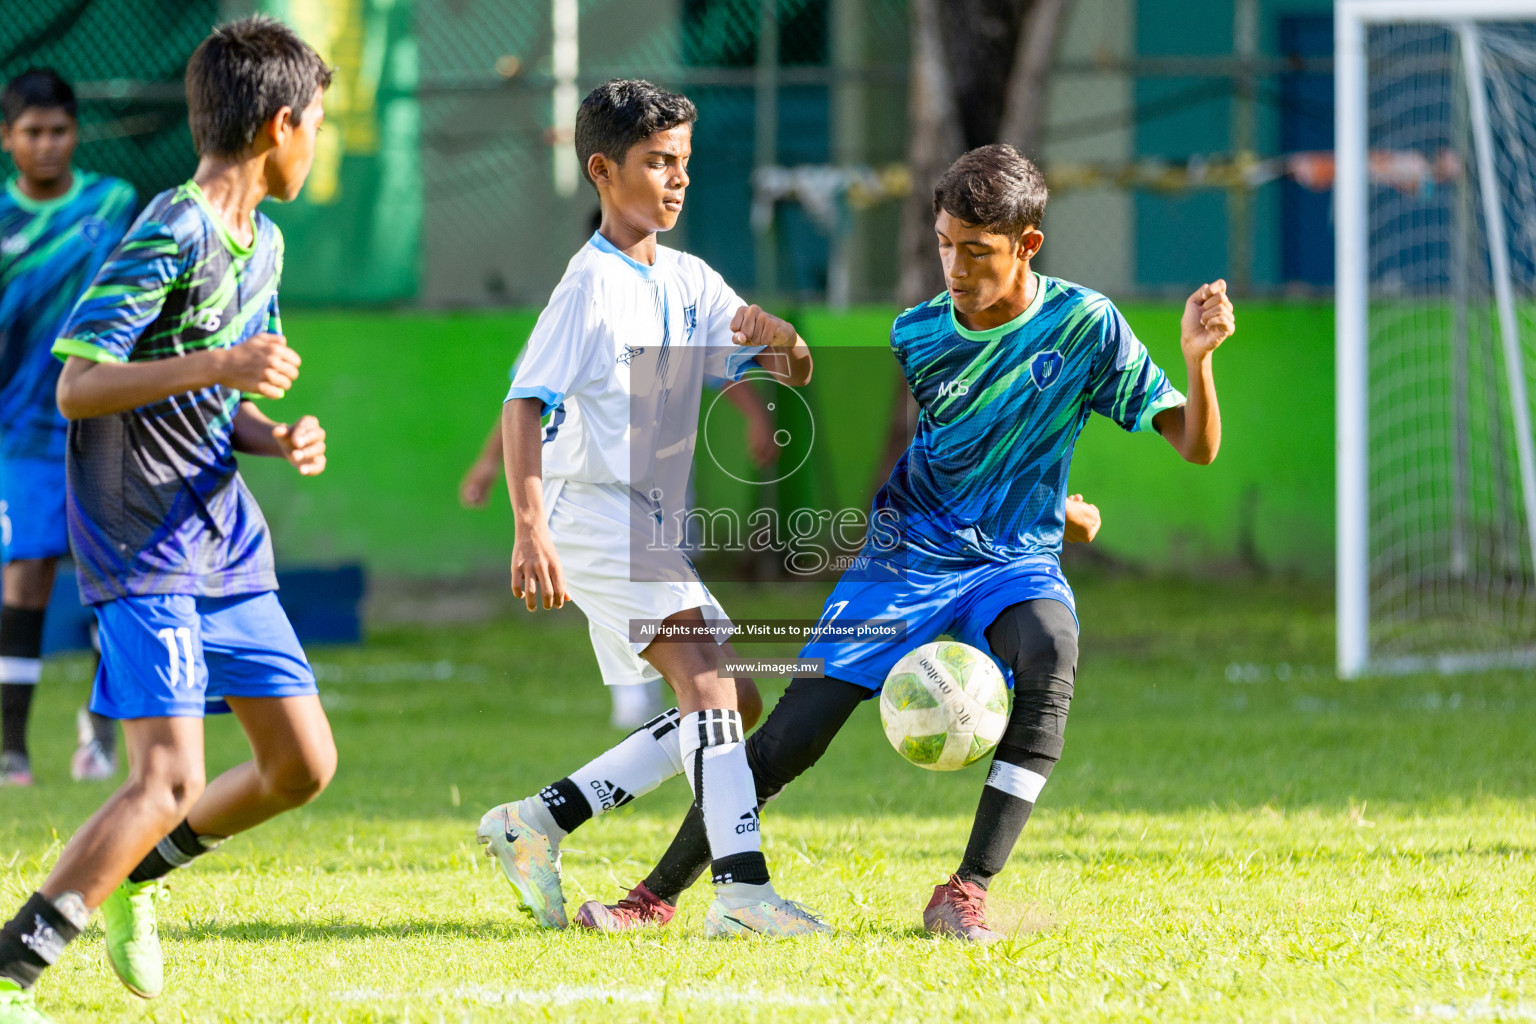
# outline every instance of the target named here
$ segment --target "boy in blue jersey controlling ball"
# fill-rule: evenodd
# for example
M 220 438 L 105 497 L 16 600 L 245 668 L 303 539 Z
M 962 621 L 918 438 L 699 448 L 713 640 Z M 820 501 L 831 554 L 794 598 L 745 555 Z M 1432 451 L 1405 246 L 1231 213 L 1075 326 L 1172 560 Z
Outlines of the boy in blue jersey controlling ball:
M 280 333 L 277 292 L 282 265 L 282 236 L 256 206 L 267 196 L 288 201 L 298 194 L 311 166 L 330 72 L 316 52 L 280 23 L 258 16 L 220 27 L 192 54 L 186 75 L 190 123 L 201 161 L 192 180 L 155 197 L 99 272 L 52 349 L 66 362 L 57 387 L 58 408 L 69 421 L 67 520 L 83 599 L 98 611 L 101 654 L 91 708 L 122 721 L 130 769 L 127 781 L 71 838 L 41 888 L 0 931 L 0 1024 L 41 1021 L 30 988 L 101 907 L 109 962 L 131 992 L 148 999 L 162 990 L 163 970 L 152 901 L 160 878 L 233 836 L 317 796 L 334 772 L 336 753 L 309 664 L 277 599 L 272 547 L 264 517 L 238 472 L 235 453 L 285 458 L 304 476 L 325 469 L 325 434 L 312 416 L 280 425 L 258 410 L 249 397 L 281 398 L 299 373 L 299 359 Z M 202 717 L 214 711 L 233 711 L 247 735 L 254 757 L 205 784 Z
M 989 652 L 1013 683 L 1013 709 L 983 789 L 968 845 L 955 872 L 935 890 L 923 918 L 928 931 L 983 943 L 998 937 L 986 921 L 987 885 L 1002 870 L 1061 752 L 1076 672 L 1078 628 L 1073 594 L 1060 570 L 1059 555 L 1068 516 L 1067 476 L 1073 447 L 1092 412 L 1130 431 L 1156 430 L 1188 462 L 1207 465 L 1216 457 L 1221 429 L 1211 365 L 1214 351 L 1234 330 L 1234 313 L 1222 280 L 1202 286 L 1185 302 L 1180 342 L 1188 376 L 1188 397 L 1174 388 L 1109 300 L 1089 289 L 1038 274 L 1030 266 L 1042 243 L 1045 182 L 1035 166 L 1007 144 L 967 152 L 946 171 L 934 190 L 935 231 L 947 291 L 896 318 L 890 342 L 919 408 L 916 434 L 874 500 L 872 520 L 897 524 L 891 531 L 872 531 L 856 567 L 841 578 L 824 606 L 821 623 L 902 620 L 906 631 L 901 643 L 811 642 L 800 656 L 824 659 L 825 678 L 796 678 L 746 746 L 760 801 L 766 802 L 817 761 L 857 705 L 879 692 L 890 669 L 905 652 L 945 634 Z M 658 867 L 618 905 L 583 907 L 577 919 L 608 930 L 666 923 L 672 905 L 709 862 L 700 822 L 692 812 Z
M 65 421 L 56 407 L 55 390 L 61 366 L 50 350 L 77 300 L 130 225 L 137 199 L 128 183 L 71 166 L 79 135 L 73 88 L 50 69 L 34 67 L 13 78 L 0 93 L 0 142 L 17 169 L 0 194 L 0 565 L 0 784 L 31 785 L 32 773 L 26 738 L 32 700 L 40 676 L 44 623 L 59 558 L 69 552 L 65 518 Z M 81 709 L 80 744 L 70 764 L 76 780 L 108 779 L 115 771 L 115 723 Z

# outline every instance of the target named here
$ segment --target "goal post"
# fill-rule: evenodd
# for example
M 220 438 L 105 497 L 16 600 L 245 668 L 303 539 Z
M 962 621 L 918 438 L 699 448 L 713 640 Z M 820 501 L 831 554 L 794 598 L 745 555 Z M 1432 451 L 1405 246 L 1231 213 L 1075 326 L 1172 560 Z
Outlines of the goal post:
M 1529 398 L 1536 337 L 1536 0 L 1339 0 L 1335 6 L 1335 86 L 1337 662 L 1339 676 L 1536 664 L 1536 452 Z

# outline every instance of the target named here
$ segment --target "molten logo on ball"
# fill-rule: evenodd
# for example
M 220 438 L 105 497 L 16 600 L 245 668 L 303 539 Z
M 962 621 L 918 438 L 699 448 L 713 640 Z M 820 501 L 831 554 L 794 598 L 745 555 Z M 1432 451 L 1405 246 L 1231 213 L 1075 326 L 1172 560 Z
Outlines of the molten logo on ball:
M 897 752 L 916 765 L 930 770 L 949 771 L 969 765 L 990 753 L 1001 738 L 1008 721 L 1010 695 L 999 668 L 985 653 L 968 645 L 946 640 L 921 646 L 900 659 L 887 676 L 879 702 L 884 731 Z

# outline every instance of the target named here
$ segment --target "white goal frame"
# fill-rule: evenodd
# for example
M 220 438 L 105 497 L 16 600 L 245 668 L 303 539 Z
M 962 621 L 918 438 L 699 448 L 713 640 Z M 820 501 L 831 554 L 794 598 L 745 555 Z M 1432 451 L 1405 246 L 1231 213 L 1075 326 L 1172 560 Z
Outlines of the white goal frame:
M 1507 367 L 1523 365 L 1503 217 L 1500 213 L 1477 22 L 1536 22 L 1536 0 L 1335 0 L 1335 182 L 1334 203 L 1336 238 L 1336 556 L 1337 670 L 1340 678 L 1356 678 L 1372 670 L 1370 643 L 1369 428 L 1369 239 L 1367 30 L 1370 25 L 1415 22 L 1442 25 L 1458 35 L 1463 52 L 1484 217 L 1489 233 L 1491 275 Z M 1533 558 L 1536 554 L 1536 448 L 1532 438 L 1530 409 L 1523 371 L 1506 373 L 1514 421 L 1523 505 Z M 1448 670 L 1461 667 L 1444 659 L 1434 667 Z

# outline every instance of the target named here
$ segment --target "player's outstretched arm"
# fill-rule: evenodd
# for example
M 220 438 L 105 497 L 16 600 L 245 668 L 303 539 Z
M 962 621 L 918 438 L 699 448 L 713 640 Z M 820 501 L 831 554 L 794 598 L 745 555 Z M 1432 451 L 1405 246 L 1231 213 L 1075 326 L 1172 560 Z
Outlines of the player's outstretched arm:
M 755 304 L 738 308 L 731 322 L 732 339 L 735 344 L 746 346 L 762 346 L 769 350 L 757 356 L 759 365 L 786 384 L 798 387 L 807 384 L 812 376 L 813 362 L 809 349 L 794 327 L 786 321 L 766 312 Z
M 233 425 L 233 444 L 237 451 L 258 456 L 286 458 L 303 476 L 315 476 L 323 472 L 326 466 L 326 432 L 316 417 L 309 415 L 302 416 L 292 424 L 279 423 L 269 418 L 250 401 L 242 401 L 239 406 Z
M 1235 331 L 1235 314 L 1223 279 L 1201 286 L 1187 301 L 1181 323 L 1181 346 L 1188 374 L 1187 401 L 1185 405 L 1162 411 L 1153 420 L 1154 428 L 1189 462 L 1206 466 L 1214 460 L 1219 450 L 1221 435 L 1220 415 L 1212 370 L 1212 353 Z
M 1068 495 L 1065 504 L 1065 540 L 1070 543 L 1089 543 L 1093 541 L 1102 524 L 1099 510 L 1096 506 L 1084 501 L 1082 494 Z
M 100 362 L 74 355 L 68 357 L 57 386 L 56 399 L 60 412 L 67 420 L 85 419 L 127 411 L 179 394 L 221 384 L 239 391 L 275 399 L 283 396 L 299 374 L 300 357 L 280 335 L 262 333 L 237 346 L 142 362 Z
M 467 508 L 480 508 L 486 506 L 491 488 L 503 471 L 504 458 L 502 432 L 502 425 L 499 418 L 489 432 L 476 459 L 469 467 L 459 485 L 459 496 L 461 504 Z
M 545 609 L 561 607 L 568 598 L 562 570 L 548 526 L 543 501 L 542 460 L 542 400 L 535 398 L 514 398 L 503 405 L 502 426 L 506 476 L 515 525 L 515 540 L 511 563 L 511 589 L 515 596 L 525 601 L 528 610 L 533 611 L 541 604 Z

